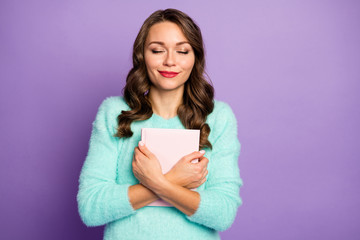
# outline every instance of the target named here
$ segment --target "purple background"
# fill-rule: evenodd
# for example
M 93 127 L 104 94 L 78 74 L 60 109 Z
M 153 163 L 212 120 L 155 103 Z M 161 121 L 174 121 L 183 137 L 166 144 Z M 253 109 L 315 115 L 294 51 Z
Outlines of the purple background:
M 120 95 L 130 65 L 132 44 L 143 21 L 154 10 L 172 7 L 182 10 L 194 18 L 201 28 L 205 39 L 207 54 L 207 70 L 216 89 L 216 98 L 229 103 L 237 115 L 242 152 L 239 160 L 244 186 L 241 190 L 243 202 L 232 228 L 221 234 L 224 239 L 300 239 L 358 239 L 360 233 L 359 178 L 360 68 L 360 1 L 327 1 L 176 1 L 131 1 L 32 1 L 1 0 L 0 7 L 0 110 L 1 114 L 0 219 L 0 239 L 101 239 L 103 228 L 85 228 L 77 213 L 76 197 L 79 173 L 87 152 L 92 123 L 99 105 L 106 96 Z

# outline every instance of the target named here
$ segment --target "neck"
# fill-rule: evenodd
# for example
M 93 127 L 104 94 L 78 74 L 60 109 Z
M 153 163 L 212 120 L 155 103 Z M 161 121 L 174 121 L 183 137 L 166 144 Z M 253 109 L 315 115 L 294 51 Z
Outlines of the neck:
M 183 99 L 183 95 L 184 89 L 182 88 L 175 91 L 160 91 L 157 89 L 153 87 L 151 87 L 148 96 L 150 101 L 152 105 L 152 109 L 154 113 L 166 119 L 172 118 L 176 116 L 177 116 L 177 111 L 178 107 L 182 104 Z

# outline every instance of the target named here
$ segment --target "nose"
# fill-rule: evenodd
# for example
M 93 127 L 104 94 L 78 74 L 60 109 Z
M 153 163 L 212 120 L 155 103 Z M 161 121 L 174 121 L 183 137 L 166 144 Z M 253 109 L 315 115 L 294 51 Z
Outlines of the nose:
M 164 65 L 167 66 L 174 66 L 175 64 L 175 58 L 174 54 L 170 51 L 168 52 L 167 53 L 164 60 Z

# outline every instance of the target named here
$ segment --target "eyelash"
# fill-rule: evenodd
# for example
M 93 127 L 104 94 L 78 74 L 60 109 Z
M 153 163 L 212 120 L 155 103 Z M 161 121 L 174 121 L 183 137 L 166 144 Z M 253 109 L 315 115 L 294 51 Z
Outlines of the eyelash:
M 152 53 L 157 54 L 162 52 L 164 51 L 160 51 L 152 50 Z
M 189 53 L 188 51 L 177 51 L 178 53 L 183 54 L 185 55 Z M 157 54 L 164 52 L 165 51 L 160 51 L 152 50 L 152 53 Z

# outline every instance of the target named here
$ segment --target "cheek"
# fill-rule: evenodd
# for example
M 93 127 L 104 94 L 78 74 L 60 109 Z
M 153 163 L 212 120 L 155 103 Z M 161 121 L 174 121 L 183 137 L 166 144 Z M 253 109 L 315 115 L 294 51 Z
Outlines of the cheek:
M 152 60 L 151 59 L 151 58 L 146 55 L 144 56 L 145 62 L 145 64 L 148 69 L 151 67 Z
M 161 59 L 159 57 L 152 55 L 145 55 L 145 63 L 148 69 L 150 70 L 154 68 L 157 68 L 161 63 Z
M 145 54 L 144 58 L 147 72 L 149 79 L 153 84 L 155 77 L 156 79 L 154 71 L 158 68 L 156 68 L 156 63 L 154 59 L 150 54 L 150 56 Z
M 181 63 L 183 69 L 186 70 L 191 71 L 194 65 L 194 59 L 185 59 L 187 60 L 183 60 Z

